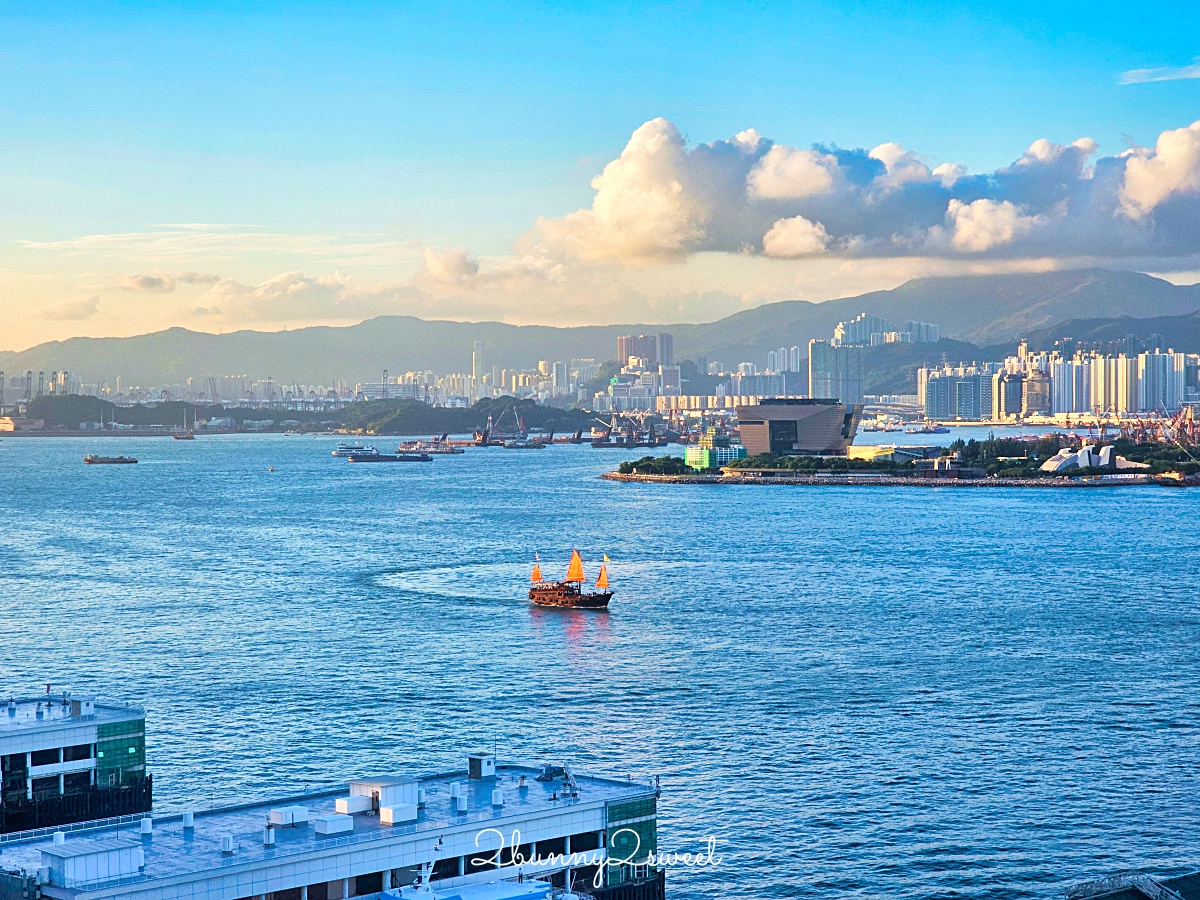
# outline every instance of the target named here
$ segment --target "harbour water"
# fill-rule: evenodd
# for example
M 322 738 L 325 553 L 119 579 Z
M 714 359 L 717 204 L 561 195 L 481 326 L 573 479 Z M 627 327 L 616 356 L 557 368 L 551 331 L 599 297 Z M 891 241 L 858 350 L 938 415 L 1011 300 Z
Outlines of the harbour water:
M 660 850 L 697 852 L 714 836 L 721 864 L 669 875 L 672 898 L 883 897 L 1051 897 L 1076 880 L 1136 867 L 1164 874 L 1200 869 L 1200 533 L 1195 525 L 1200 492 L 1164 489 L 1053 492 L 635 485 L 598 480 L 626 454 L 569 446 L 531 454 L 482 449 L 420 465 L 355 466 L 330 456 L 335 437 L 201 437 L 193 442 L 128 438 L 0 439 L 0 690 L 35 694 L 47 684 L 145 704 L 158 808 L 239 801 L 364 774 L 451 766 L 474 749 L 612 773 L 662 777 Z M 607 552 L 616 596 L 608 615 L 531 609 L 523 594 L 535 551 L 551 575 L 576 546 L 592 564 Z M 85 453 L 138 455 L 138 466 L 82 466 Z M 943 443 L 958 433 L 914 440 Z

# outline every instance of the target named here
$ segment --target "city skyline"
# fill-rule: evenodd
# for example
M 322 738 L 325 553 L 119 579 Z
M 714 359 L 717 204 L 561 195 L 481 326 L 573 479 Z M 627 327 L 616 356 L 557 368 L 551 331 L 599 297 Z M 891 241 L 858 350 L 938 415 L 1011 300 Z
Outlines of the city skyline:
M 210 332 L 351 323 L 382 312 L 464 320 L 573 323 L 706 321 L 780 298 L 823 300 L 891 286 L 919 274 L 1025 271 L 1098 264 L 1159 273 L 1183 284 L 1197 279 L 1196 205 L 1200 182 L 1199 83 L 1187 35 L 1196 13 L 1181 5 L 1157 12 L 1059 8 L 1002 15 L 983 4 L 965 4 L 949 17 L 925 6 L 858 16 L 827 4 L 730 9 L 698 3 L 632 10 L 586 5 L 567 11 L 444 6 L 435 11 L 295 7 L 285 16 L 262 4 L 232 10 L 218 4 L 201 11 L 131 7 L 103 14 L 75 9 L 64 33 L 60 11 L 5 12 L 10 51 L 0 67 L 13 91 L 6 103 L 0 198 L 8 212 L 0 226 L 0 348 L 13 350 L 73 335 L 129 335 L 179 325 Z

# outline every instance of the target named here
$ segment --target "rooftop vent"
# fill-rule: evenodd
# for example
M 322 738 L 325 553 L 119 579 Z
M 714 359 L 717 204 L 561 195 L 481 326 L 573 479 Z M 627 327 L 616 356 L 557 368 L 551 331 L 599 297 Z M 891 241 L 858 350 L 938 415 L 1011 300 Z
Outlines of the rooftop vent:
M 380 808 L 380 823 L 387 825 L 394 825 L 415 822 L 418 817 L 418 807 L 414 804 L 403 804 L 392 806 L 385 806 Z
M 372 798 L 368 796 L 353 796 L 347 797 L 337 798 L 335 805 L 336 813 L 344 815 L 350 815 L 367 812 L 373 810 Z
M 275 846 L 275 829 L 269 824 L 264 827 L 263 841 L 264 847 L 271 848 Z
M 53 843 L 56 845 L 61 845 L 65 844 L 66 840 L 66 836 L 64 832 L 59 831 L 54 833 L 53 838 Z
M 467 811 L 467 797 L 463 794 L 461 794 L 454 799 L 454 809 L 457 814 L 465 814 Z
M 182 826 L 184 830 L 194 830 L 194 813 L 191 811 L 184 811 L 182 819 Z
M 408 777 L 389 777 L 385 778 L 360 779 L 350 782 L 350 797 L 362 796 L 370 798 L 370 809 L 378 810 L 385 806 L 414 805 L 419 802 L 418 797 L 419 783 L 417 779 Z
M 314 820 L 315 830 L 318 835 L 333 835 L 353 831 L 353 819 L 350 815 L 333 814 L 320 816 Z
M 221 853 L 227 856 L 232 855 L 234 851 L 234 842 L 233 835 L 229 834 L 226 834 L 221 836 Z
M 293 805 L 270 809 L 268 820 L 271 825 L 277 827 L 287 827 L 306 826 L 308 822 L 308 807 Z
M 492 791 L 491 803 L 493 807 L 502 807 L 504 804 L 504 793 L 502 789 L 497 788 Z
M 14 699 L 10 699 L 8 703 L 8 713 L 10 717 L 15 717 L 17 711 L 17 707 L 16 703 Z
M 496 758 L 494 754 L 479 753 L 468 756 L 468 777 L 472 780 L 481 780 L 494 778 L 496 773 Z
M 151 817 L 147 816 L 140 820 L 139 827 L 140 835 L 143 837 L 148 837 L 153 835 L 153 821 Z

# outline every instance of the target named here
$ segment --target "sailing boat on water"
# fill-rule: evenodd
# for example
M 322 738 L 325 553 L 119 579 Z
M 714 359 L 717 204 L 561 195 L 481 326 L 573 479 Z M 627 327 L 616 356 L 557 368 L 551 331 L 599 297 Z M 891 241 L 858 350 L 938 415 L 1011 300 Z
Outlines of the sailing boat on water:
M 613 595 L 610 591 L 606 564 L 602 564 L 595 585 L 596 591 L 585 591 L 586 580 L 582 558 L 577 550 L 573 550 L 566 577 L 561 581 L 544 581 L 539 564 L 535 563 L 531 575 L 531 585 L 528 598 L 537 606 L 577 609 L 606 609 Z

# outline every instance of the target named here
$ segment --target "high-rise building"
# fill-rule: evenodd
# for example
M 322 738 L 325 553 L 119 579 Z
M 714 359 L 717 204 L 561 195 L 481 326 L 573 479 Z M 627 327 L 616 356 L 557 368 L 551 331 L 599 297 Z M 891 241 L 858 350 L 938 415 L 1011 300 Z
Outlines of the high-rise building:
M 809 344 L 809 396 L 813 398 L 834 399 L 850 404 L 861 404 L 864 369 L 864 350 L 859 346 L 834 346 L 829 341 L 813 340 Z
M 651 368 L 656 367 L 660 361 L 658 356 L 660 341 L 656 336 L 637 335 L 639 336 L 626 335 L 617 337 L 617 360 L 620 366 L 625 367 L 631 357 L 635 357 L 646 360 L 646 365 Z M 668 345 L 673 343 L 670 335 L 665 335 Z M 668 346 L 671 352 L 673 357 L 673 346 Z
M 1023 379 L 1022 390 L 1021 412 L 1023 417 L 1034 415 L 1048 415 L 1053 412 L 1051 402 L 1051 385 L 1049 376 L 1039 371 L 1032 371 Z
M 553 391 L 555 395 L 563 395 L 569 392 L 569 379 L 567 362 L 555 362 L 553 365 Z
M 1185 399 L 1185 384 L 1186 354 L 1156 350 L 1139 354 L 1138 359 L 1138 409 L 1144 411 L 1173 411 L 1180 408 Z
M 792 346 L 788 352 L 788 363 L 787 370 L 790 372 L 801 372 L 801 348 L 798 346 Z
M 659 379 L 659 393 L 663 396 L 677 396 L 681 394 L 682 383 L 680 367 L 676 365 L 660 365 L 658 369 Z
M 992 375 L 992 409 L 991 418 L 996 421 L 1002 421 L 1016 418 L 1021 414 L 1024 376 L 1020 373 L 1012 373 L 1005 371 L 999 371 Z
M 673 335 L 669 333 L 658 333 L 656 339 L 656 349 L 654 362 L 658 365 L 664 365 L 669 366 L 674 364 Z
M 475 389 L 478 390 L 483 384 L 484 375 L 487 373 L 484 354 L 484 342 L 480 340 L 473 341 L 472 358 L 472 369 L 471 373 Z

